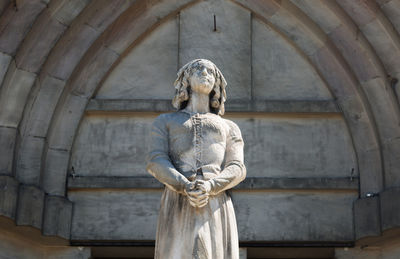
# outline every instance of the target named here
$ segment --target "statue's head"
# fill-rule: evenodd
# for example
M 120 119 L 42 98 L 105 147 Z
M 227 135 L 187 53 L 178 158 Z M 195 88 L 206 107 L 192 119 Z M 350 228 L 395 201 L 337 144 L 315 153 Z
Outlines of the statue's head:
M 180 110 L 185 108 L 191 96 L 192 88 L 202 84 L 203 90 L 209 92 L 210 100 L 210 111 L 219 115 L 224 115 L 224 103 L 226 99 L 226 93 L 225 89 L 227 84 L 225 79 L 220 71 L 215 64 L 208 60 L 204 59 L 197 59 L 189 62 L 180 69 L 177 74 L 177 78 L 174 83 L 176 91 L 172 104 L 176 109 Z M 206 78 L 201 79 L 197 76 L 202 73 Z M 200 80 L 204 80 L 205 82 L 197 84 Z

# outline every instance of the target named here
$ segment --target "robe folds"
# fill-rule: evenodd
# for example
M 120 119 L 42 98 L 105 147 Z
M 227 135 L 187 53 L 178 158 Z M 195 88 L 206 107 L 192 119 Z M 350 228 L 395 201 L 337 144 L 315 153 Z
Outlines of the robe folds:
M 157 117 L 153 124 L 151 132 L 151 143 L 147 167 L 148 172 L 166 186 L 162 197 L 157 229 L 155 259 L 238 259 L 239 253 L 238 235 L 234 210 L 231 199 L 226 191 L 241 182 L 246 177 L 246 171 L 243 160 L 243 140 L 239 129 L 235 123 L 212 113 L 199 114 L 183 110 L 172 113 L 164 114 Z M 210 180 L 211 186 L 210 197 L 207 205 L 201 208 L 196 208 L 191 206 L 184 192 L 185 184 L 196 179 Z

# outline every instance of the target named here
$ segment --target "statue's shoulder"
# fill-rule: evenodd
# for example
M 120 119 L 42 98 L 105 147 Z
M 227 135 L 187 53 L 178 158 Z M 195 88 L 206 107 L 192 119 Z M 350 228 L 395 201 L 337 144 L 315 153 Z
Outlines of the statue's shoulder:
M 225 123 L 226 124 L 228 129 L 230 133 L 230 134 L 235 135 L 241 135 L 241 133 L 240 129 L 235 122 L 232 121 L 227 119 L 222 118 L 222 119 Z
M 159 123 L 163 123 L 165 122 L 167 117 L 166 114 L 167 113 L 164 113 L 159 115 L 154 119 L 153 123 L 155 124 Z
M 176 112 L 163 113 L 156 117 L 157 120 L 163 120 L 172 118 L 182 116 L 182 113 L 178 111 L 174 111 Z
M 157 123 L 167 124 L 168 122 L 175 121 L 180 118 L 186 115 L 178 111 L 175 112 L 165 113 L 161 114 L 155 118 L 154 122 Z

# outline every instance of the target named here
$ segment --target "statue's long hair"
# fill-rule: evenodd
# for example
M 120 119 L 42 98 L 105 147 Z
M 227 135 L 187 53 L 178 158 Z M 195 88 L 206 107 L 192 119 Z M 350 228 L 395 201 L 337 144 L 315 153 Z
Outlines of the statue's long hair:
M 213 65 L 214 71 L 215 82 L 212 90 L 210 94 L 210 111 L 218 115 L 223 115 L 225 111 L 224 107 L 224 103 L 226 100 L 226 91 L 225 89 L 227 85 L 225 78 L 215 64 L 208 60 L 202 59 L 197 59 L 191 61 L 185 65 L 179 70 L 177 74 L 177 78 L 174 83 L 176 91 L 172 103 L 175 108 L 179 110 L 183 109 L 187 106 L 190 96 L 190 92 L 191 90 L 189 82 L 189 78 L 192 74 L 193 70 L 198 62 L 203 61 L 209 62 Z

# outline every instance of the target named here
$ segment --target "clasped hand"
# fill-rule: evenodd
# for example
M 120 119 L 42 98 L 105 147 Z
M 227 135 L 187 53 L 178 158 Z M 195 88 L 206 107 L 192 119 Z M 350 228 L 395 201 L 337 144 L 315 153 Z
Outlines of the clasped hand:
M 185 190 L 185 194 L 187 195 L 190 205 L 194 207 L 199 208 L 204 207 L 208 202 L 210 194 L 211 189 L 211 185 L 209 181 L 200 180 L 196 180 L 193 182 L 191 182 L 187 184 Z

